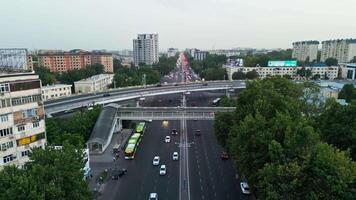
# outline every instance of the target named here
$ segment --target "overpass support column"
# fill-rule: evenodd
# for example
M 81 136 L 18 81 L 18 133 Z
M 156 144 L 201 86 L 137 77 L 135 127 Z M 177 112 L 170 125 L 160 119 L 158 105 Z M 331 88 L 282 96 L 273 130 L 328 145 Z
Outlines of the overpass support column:
M 138 99 L 136 99 L 136 107 L 140 107 L 140 100 Z

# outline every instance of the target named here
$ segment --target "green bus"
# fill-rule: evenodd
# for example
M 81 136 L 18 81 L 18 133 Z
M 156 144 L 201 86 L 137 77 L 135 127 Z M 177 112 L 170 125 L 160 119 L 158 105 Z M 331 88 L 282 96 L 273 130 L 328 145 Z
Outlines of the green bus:
M 138 123 L 135 129 L 135 133 L 139 133 L 143 136 L 146 129 L 146 125 L 145 122 L 141 122 L 139 123 Z
M 134 159 L 135 154 L 138 146 L 141 140 L 141 135 L 140 133 L 136 133 L 134 134 L 129 138 L 128 143 L 125 150 L 125 159 Z

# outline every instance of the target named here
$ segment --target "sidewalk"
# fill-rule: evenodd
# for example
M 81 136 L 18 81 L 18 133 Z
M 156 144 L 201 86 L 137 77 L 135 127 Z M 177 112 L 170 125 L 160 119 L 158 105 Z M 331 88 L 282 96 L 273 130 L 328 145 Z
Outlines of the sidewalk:
M 96 181 L 99 175 L 106 169 L 110 171 L 110 169 L 114 167 L 117 162 L 113 162 L 113 157 L 115 156 L 113 153 L 113 146 L 116 144 L 120 144 L 121 149 L 120 152 L 120 156 L 121 156 L 125 155 L 123 153 L 125 145 L 132 132 L 132 129 L 123 129 L 122 131 L 116 134 L 114 134 L 110 143 L 104 153 L 100 154 L 90 155 L 90 164 L 92 177 L 89 181 L 89 186 L 90 190 L 96 191 L 95 190 L 100 192 L 103 187 L 96 183 Z

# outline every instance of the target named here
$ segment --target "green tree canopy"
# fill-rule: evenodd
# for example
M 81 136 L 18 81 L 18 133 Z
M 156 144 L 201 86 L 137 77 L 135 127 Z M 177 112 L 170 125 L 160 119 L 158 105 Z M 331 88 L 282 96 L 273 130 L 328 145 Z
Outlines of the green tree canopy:
M 251 80 L 254 79 L 258 78 L 259 76 L 258 72 L 254 70 L 250 71 L 246 73 L 246 78 Z
M 345 99 L 348 103 L 355 99 L 356 99 L 356 88 L 354 88 L 353 84 L 345 84 L 339 93 L 338 96 L 339 99 Z
M 241 72 L 243 71 L 239 71 L 237 72 L 236 72 L 232 74 L 232 79 L 235 80 L 242 80 L 246 79 L 246 77 L 245 73 Z
M 338 60 L 335 58 L 328 58 L 325 60 L 325 64 L 328 66 L 337 66 L 338 64 Z

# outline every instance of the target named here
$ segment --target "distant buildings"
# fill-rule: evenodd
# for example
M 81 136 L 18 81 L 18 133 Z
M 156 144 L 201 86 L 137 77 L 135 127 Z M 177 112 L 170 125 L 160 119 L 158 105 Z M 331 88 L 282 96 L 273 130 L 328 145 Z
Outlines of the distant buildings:
M 21 72 L 28 71 L 32 71 L 33 69 L 32 56 L 29 55 L 27 49 L 23 48 L 7 48 L 3 49 L 0 49 L 0 70 L 5 71 Z
M 95 51 L 90 52 L 81 50 L 73 50 L 68 52 L 60 51 L 52 51 L 42 52 L 38 54 L 38 61 L 39 65 L 48 68 L 52 72 L 65 72 L 69 70 L 86 68 L 85 67 L 88 65 L 96 64 L 100 64 L 104 66 L 104 72 L 112 73 L 114 72 L 113 67 L 113 58 L 111 53 Z
M 114 74 L 100 74 L 75 82 L 74 83 L 75 89 L 75 93 L 86 93 L 103 91 L 107 89 L 110 84 L 112 84 L 114 76 Z
M 45 101 L 49 100 L 63 97 L 67 96 L 71 96 L 72 92 L 71 90 L 72 86 L 72 85 L 61 84 L 58 84 L 54 85 L 42 86 L 42 97 L 43 101 Z
M 7 165 L 15 165 L 21 168 L 29 159 L 28 155 L 32 148 L 44 147 L 46 143 L 45 126 L 45 114 L 43 104 L 41 97 L 41 82 L 38 76 L 31 72 L 22 73 L 4 74 L 0 75 L 0 155 L 0 169 Z
M 299 42 L 294 42 L 293 45 L 292 59 L 296 59 L 299 61 L 308 61 L 310 62 L 317 61 L 317 58 L 319 41 L 303 41 Z
M 346 63 L 352 60 L 356 55 L 356 39 L 339 39 L 337 40 L 331 40 L 323 41 L 322 43 L 321 58 L 321 62 L 326 62 L 324 61 L 328 58 L 335 58 L 337 59 L 339 63 Z
M 158 34 L 138 34 L 137 38 L 133 40 L 133 54 L 134 62 L 135 66 L 139 66 L 140 63 L 143 63 L 147 65 L 151 65 L 159 62 L 159 41 Z
M 225 65 L 223 66 L 226 70 L 228 75 L 229 80 L 232 80 L 232 75 L 236 72 L 240 71 L 246 74 L 246 73 L 254 70 L 258 73 L 260 78 L 265 78 L 269 76 L 274 76 L 278 75 L 281 76 L 288 75 L 291 77 L 297 77 L 297 71 L 303 67 L 233 67 Z M 335 66 L 336 67 L 328 67 L 324 66 L 326 67 L 305 67 L 306 70 L 311 70 L 311 77 L 318 74 L 322 80 L 326 73 L 326 75 L 330 80 L 334 79 L 338 77 L 339 67 Z
M 220 49 L 218 50 L 209 50 L 209 54 L 220 55 L 225 55 L 227 57 L 236 56 L 240 56 L 241 54 L 241 50 L 237 49 Z
M 199 51 L 194 51 L 194 60 L 202 61 L 205 60 L 209 53 L 208 51 L 203 51 L 197 50 Z
M 167 53 L 167 57 L 175 57 L 179 52 L 177 48 L 168 48 Z
M 355 63 L 353 64 L 343 64 L 341 65 L 342 71 L 341 75 L 343 79 L 344 78 L 350 80 L 356 80 L 356 65 Z

